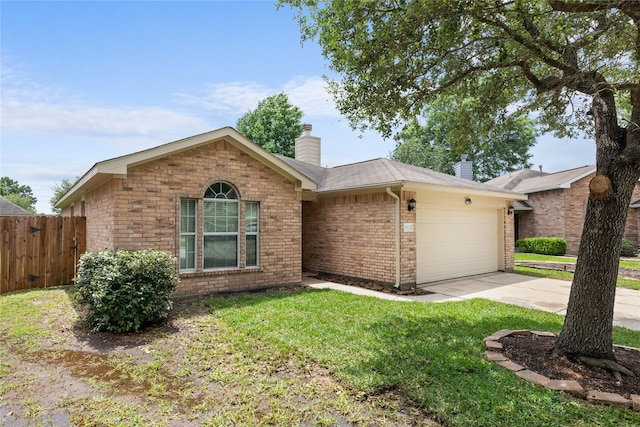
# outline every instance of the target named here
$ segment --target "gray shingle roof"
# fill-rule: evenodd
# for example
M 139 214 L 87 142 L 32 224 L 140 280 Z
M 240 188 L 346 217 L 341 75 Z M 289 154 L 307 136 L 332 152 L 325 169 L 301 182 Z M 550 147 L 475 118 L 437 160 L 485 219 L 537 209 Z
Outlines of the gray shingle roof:
M 18 206 L 2 197 L 0 197 L 0 216 L 8 216 L 29 215 L 33 215 L 32 213 Z
M 495 178 L 491 180 L 487 181 L 488 184 L 503 188 L 507 190 L 510 190 L 514 188 L 521 182 L 527 179 L 548 175 L 548 173 L 543 172 L 530 169 L 520 169 L 522 170 L 514 171 L 509 173 Z
M 460 178 L 421 167 L 413 166 L 383 158 L 328 168 L 313 165 L 283 156 L 277 156 L 282 160 L 319 184 L 318 193 L 350 190 L 354 189 L 397 184 L 407 182 L 445 186 L 474 190 L 490 191 L 503 193 L 507 191 L 503 188 Z
M 507 190 L 525 194 L 556 189 L 569 188 L 570 184 L 596 171 L 594 164 L 554 173 L 543 173 L 526 169 L 510 173 L 494 179 L 487 182 L 488 184 L 495 185 Z

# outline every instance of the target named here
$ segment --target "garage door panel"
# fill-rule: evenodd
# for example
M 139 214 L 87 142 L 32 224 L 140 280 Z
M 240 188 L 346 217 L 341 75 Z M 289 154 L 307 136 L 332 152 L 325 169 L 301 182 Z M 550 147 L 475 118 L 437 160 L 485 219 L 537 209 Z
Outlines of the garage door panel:
M 444 209 L 423 208 L 417 211 L 417 281 L 420 283 L 494 271 L 498 268 L 498 210 Z

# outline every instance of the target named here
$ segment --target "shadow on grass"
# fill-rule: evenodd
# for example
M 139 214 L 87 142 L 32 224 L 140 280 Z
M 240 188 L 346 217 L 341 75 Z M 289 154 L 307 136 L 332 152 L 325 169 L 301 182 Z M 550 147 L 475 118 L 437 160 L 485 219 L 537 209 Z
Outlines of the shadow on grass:
M 425 414 L 446 425 L 493 426 L 638 425 L 640 416 L 629 411 L 594 405 L 525 382 L 511 372 L 486 360 L 483 338 L 501 329 L 527 329 L 558 332 L 562 325 L 562 316 L 481 299 L 443 303 L 390 302 L 331 291 L 305 291 L 287 295 L 252 296 L 229 299 L 213 299 L 208 301 L 214 315 L 245 334 L 248 342 L 265 340 L 283 352 L 295 354 L 326 367 L 338 378 L 356 390 L 369 394 L 379 394 L 392 389 L 404 396 Z M 640 335 L 629 330 L 624 339 L 637 340 Z

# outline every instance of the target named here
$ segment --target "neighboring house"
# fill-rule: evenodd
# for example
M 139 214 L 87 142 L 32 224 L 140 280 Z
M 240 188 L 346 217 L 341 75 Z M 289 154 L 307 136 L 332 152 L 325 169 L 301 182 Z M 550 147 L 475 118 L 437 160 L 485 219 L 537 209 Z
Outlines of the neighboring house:
M 432 281 L 500 270 L 510 271 L 513 266 L 513 223 L 507 209 L 515 199 L 527 199 L 522 194 L 436 172 L 383 159 L 330 168 L 320 167 L 320 139 L 310 135 L 311 125 L 305 125 L 305 134 L 296 141 L 296 159 L 273 155 L 228 127 L 95 164 L 57 203 L 64 215 L 81 215 L 87 218 L 87 251 L 99 251 L 106 248 L 155 248 L 170 251 L 179 259 L 180 284 L 176 292 L 182 295 L 258 288 L 300 282 L 303 269 L 400 285 L 404 287 Z
M 0 216 L 20 216 L 27 215 L 32 216 L 32 213 L 22 208 L 0 196 Z
M 554 173 L 548 173 L 527 169 L 512 172 L 489 181 L 486 183 L 510 191 L 527 194 L 529 200 L 516 202 L 514 219 L 515 238 L 536 237 L 560 237 L 567 241 L 567 254 L 577 254 L 580 242 L 589 192 L 589 183 L 596 172 L 596 167 L 590 165 Z M 640 199 L 640 183 L 637 183 L 634 191 L 625 229 L 625 238 L 637 242 L 639 241 Z

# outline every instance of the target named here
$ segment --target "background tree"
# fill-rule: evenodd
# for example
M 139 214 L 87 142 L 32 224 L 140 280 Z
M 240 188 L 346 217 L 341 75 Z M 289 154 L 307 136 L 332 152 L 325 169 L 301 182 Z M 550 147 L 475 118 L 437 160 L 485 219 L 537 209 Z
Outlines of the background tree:
M 32 189 L 26 185 L 21 185 L 16 181 L 8 177 L 2 177 L 0 180 L 0 196 L 20 207 L 34 214 L 37 214 L 35 206 L 38 199 L 33 194 Z
M 69 180 L 64 178 L 59 184 L 55 184 L 52 188 L 55 194 L 51 197 L 50 202 L 51 210 L 57 215 L 61 215 L 61 210 L 55 207 L 55 205 L 62 197 L 77 181 L 80 177 L 76 177 L 74 181 Z
M 287 94 L 281 93 L 268 97 L 260 101 L 256 109 L 248 112 L 237 121 L 236 127 L 238 131 L 271 153 L 279 154 L 295 158 L 295 139 L 302 134 L 302 110 L 290 103 Z
M 537 112 L 543 131 L 552 130 L 559 136 L 571 136 L 584 131 L 595 138 L 597 175 L 591 182 L 579 255 L 564 323 L 554 351 L 559 354 L 577 357 L 586 356 L 613 361 L 612 324 L 618 261 L 627 213 L 633 189 L 640 176 L 640 2 L 628 0 L 522 0 L 508 1 L 482 0 L 423 0 L 360 2 L 320 2 L 316 0 L 282 0 L 301 9 L 299 15 L 303 38 L 317 38 L 333 71 L 341 74 L 341 81 L 329 83 L 338 107 L 354 127 L 376 129 L 386 135 L 403 122 L 419 115 L 424 105 L 444 94 L 462 99 L 473 97 L 484 100 L 474 108 L 474 119 L 483 122 L 492 116 L 505 114 L 509 106 Z
M 392 159 L 445 173 L 452 174 L 454 165 L 459 161 L 461 154 L 469 154 L 468 160 L 473 162 L 474 179 L 483 182 L 511 171 L 531 167 L 529 149 L 535 145 L 537 133 L 533 122 L 527 118 L 513 114 L 502 118 L 496 118 L 494 122 L 478 123 L 469 115 L 466 106 L 479 101 L 468 99 L 461 102 L 447 98 L 425 108 L 425 125 L 420 125 L 417 120 L 411 121 L 396 137 L 398 143 L 391 155 Z M 465 122 L 464 126 L 458 125 L 458 121 Z

